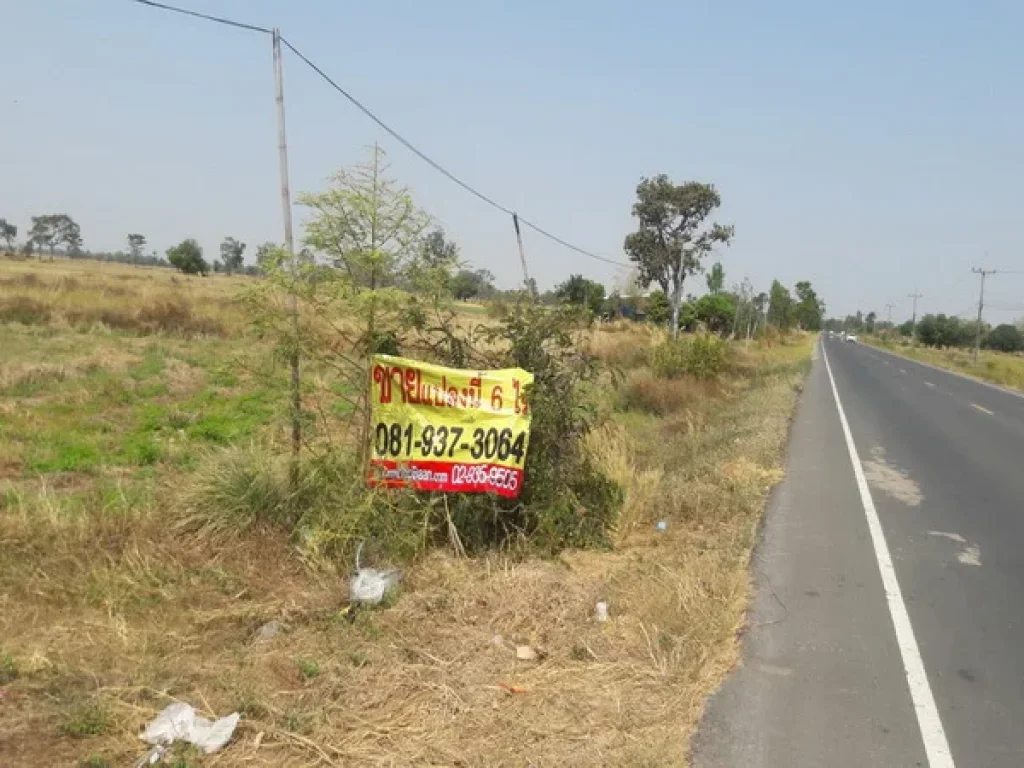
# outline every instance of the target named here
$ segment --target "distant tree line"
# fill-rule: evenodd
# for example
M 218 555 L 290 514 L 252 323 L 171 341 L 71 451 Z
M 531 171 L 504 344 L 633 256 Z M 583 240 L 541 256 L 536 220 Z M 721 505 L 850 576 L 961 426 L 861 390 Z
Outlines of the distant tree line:
M 978 320 L 965 320 L 955 315 L 937 314 L 926 314 L 916 321 L 909 320 L 897 326 L 887 322 L 878 320 L 875 312 L 864 313 L 859 311 L 842 319 L 831 318 L 826 321 L 825 328 L 832 331 L 884 335 L 895 334 L 904 338 L 913 338 L 923 346 L 942 348 L 969 348 L 975 345 L 978 335 Z M 982 347 L 1004 352 L 1024 352 L 1024 335 L 1018 326 L 1011 324 L 1001 324 L 993 327 L 985 323 L 981 325 Z

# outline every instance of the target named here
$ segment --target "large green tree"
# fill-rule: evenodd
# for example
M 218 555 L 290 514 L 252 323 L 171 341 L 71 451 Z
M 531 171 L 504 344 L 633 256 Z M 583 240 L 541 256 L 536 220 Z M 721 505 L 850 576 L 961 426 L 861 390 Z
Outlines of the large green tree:
M 187 239 L 167 250 L 167 261 L 184 274 L 198 274 L 204 277 L 210 270 L 209 264 L 204 260 L 202 249 L 195 239 Z
M 713 185 L 689 181 L 680 185 L 673 184 L 666 175 L 643 179 L 637 187 L 637 199 L 632 211 L 638 225 L 637 231 L 626 236 L 624 246 L 629 259 L 636 264 L 639 283 L 645 287 L 655 282 L 669 299 L 671 311 L 670 332 L 675 339 L 679 332 L 679 315 L 683 299 L 683 289 L 686 278 L 700 270 L 704 259 L 717 243 L 727 244 L 733 236 L 733 227 L 707 222 L 708 217 L 721 205 L 721 199 Z
M 986 337 L 984 343 L 984 347 L 1004 352 L 1018 352 L 1024 350 L 1024 337 L 1015 325 L 1007 324 L 1002 324 L 995 327 Z
M 817 295 L 809 281 L 800 281 L 795 284 L 796 303 L 793 309 L 793 315 L 796 322 L 801 328 L 811 331 L 817 331 L 821 329 L 825 310 L 825 304 Z
M 605 288 L 602 284 L 575 273 L 564 282 L 555 288 L 555 294 L 563 302 L 578 306 L 586 307 L 595 315 L 601 312 L 605 297 Z
M 451 278 L 451 291 L 455 298 L 464 301 L 475 298 L 485 298 L 494 291 L 494 276 L 486 269 L 473 270 L 462 269 Z
M 791 328 L 794 320 L 793 301 L 790 291 L 777 280 L 774 280 L 769 291 L 767 322 L 781 331 L 786 331 Z

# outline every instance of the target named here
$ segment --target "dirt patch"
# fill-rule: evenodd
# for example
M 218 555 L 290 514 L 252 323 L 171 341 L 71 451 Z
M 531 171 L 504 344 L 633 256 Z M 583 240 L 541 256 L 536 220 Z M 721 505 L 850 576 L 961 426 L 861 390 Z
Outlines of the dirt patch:
M 880 490 L 908 506 L 917 507 L 924 498 L 919 486 L 906 472 L 887 462 L 885 451 L 882 447 L 876 446 L 870 451 L 871 459 L 862 462 L 866 479 L 871 486 Z

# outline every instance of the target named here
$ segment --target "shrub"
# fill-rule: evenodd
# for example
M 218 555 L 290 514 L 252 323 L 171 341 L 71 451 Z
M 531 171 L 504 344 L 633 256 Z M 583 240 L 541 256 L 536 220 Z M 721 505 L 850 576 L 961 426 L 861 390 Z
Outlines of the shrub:
M 64 735 L 77 738 L 102 735 L 107 729 L 109 724 L 109 717 L 106 709 L 100 703 L 90 703 L 75 707 L 69 714 L 67 718 L 60 728 L 60 732 Z
M 664 378 L 676 378 L 688 374 L 699 379 L 709 379 L 717 377 L 726 369 L 730 359 L 730 349 L 727 342 L 714 336 L 701 335 L 690 338 L 683 338 L 673 341 L 667 341 L 655 348 L 651 355 L 651 366 L 656 374 Z

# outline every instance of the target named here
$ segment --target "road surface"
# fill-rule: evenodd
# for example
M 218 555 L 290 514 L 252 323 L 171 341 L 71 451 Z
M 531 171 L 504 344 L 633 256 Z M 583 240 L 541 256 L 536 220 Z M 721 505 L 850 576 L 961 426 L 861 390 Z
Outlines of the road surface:
M 1024 766 L 1024 443 L 1024 398 L 860 344 L 824 338 L 794 420 L 787 461 L 787 477 L 770 499 L 762 541 L 752 563 L 756 592 L 744 641 L 743 662 L 712 699 L 694 743 L 694 766 L 961 766 Z

